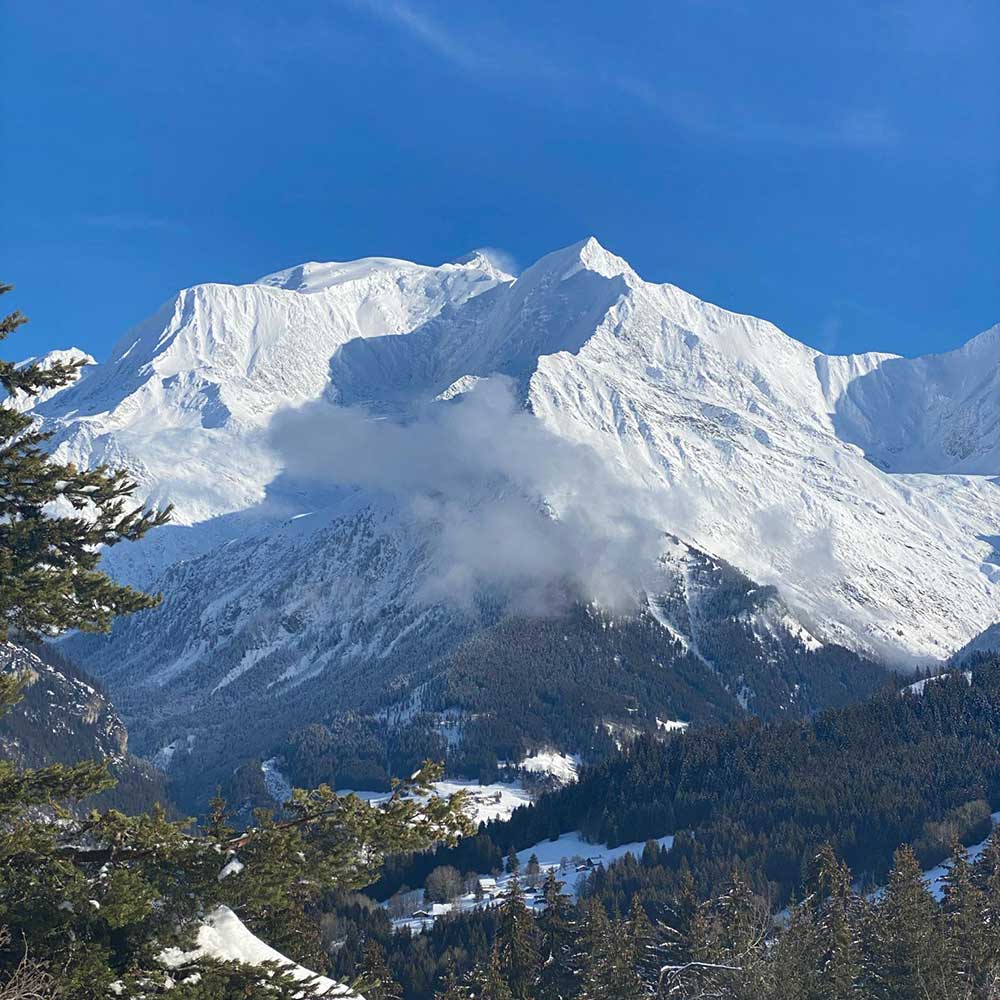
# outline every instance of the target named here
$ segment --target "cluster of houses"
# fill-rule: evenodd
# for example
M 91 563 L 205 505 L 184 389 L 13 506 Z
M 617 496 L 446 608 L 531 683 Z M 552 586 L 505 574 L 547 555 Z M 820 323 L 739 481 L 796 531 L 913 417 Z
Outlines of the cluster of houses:
M 467 893 L 454 902 L 434 903 L 413 910 L 409 916 L 397 921 L 398 926 L 408 926 L 412 929 L 422 929 L 436 919 L 456 911 L 474 909 L 494 904 L 503 899 L 507 879 L 499 880 L 492 876 L 478 876 L 473 893 Z M 584 875 L 604 866 L 604 858 L 597 856 L 582 858 L 564 859 L 560 864 L 543 866 L 542 871 L 556 870 L 560 874 L 571 872 Z M 525 903 L 531 909 L 540 908 L 543 904 L 540 887 L 524 887 Z

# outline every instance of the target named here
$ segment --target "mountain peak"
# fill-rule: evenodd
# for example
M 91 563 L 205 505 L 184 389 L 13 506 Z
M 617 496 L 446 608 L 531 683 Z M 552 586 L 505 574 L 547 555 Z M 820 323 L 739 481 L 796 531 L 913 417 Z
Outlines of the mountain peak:
M 488 247 L 482 247 L 474 250 L 452 261 L 454 265 L 482 270 L 500 282 L 508 282 L 514 280 L 513 267 L 508 254 Z
M 606 278 L 626 276 L 636 280 L 640 280 L 628 262 L 605 249 L 594 236 L 590 236 L 582 240 L 544 256 L 525 271 L 520 280 L 522 281 L 530 276 L 553 275 L 558 281 L 563 281 L 582 271 L 589 271 Z

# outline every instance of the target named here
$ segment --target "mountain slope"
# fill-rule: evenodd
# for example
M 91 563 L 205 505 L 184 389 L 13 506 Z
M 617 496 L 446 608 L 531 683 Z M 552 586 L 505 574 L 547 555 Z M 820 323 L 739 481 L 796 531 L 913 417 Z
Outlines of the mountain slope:
M 11 643 L 2 643 L 0 647 L 0 670 L 18 675 L 24 682 L 21 700 L 0 719 L 0 756 L 15 761 L 19 767 L 38 768 L 54 763 L 73 764 L 83 760 L 107 760 L 118 785 L 86 801 L 84 808 L 99 806 L 135 811 L 147 809 L 157 802 L 167 802 L 162 774 L 128 752 L 128 734 L 114 707 L 89 677 L 49 650 L 43 648 L 35 652 Z
M 619 534 L 635 547 L 617 563 L 664 560 L 635 590 L 670 593 L 674 578 L 667 532 L 780 592 L 795 633 L 894 659 L 942 659 L 1000 619 L 1000 561 L 994 544 L 1000 492 L 990 469 L 997 445 L 995 382 L 1000 342 L 993 330 L 951 354 L 912 360 L 877 354 L 832 358 L 805 346 L 763 320 L 728 312 L 669 285 L 650 284 L 592 239 L 544 257 L 513 281 L 480 256 L 435 268 L 382 258 L 295 267 L 246 286 L 204 285 L 186 290 L 122 340 L 108 362 L 86 368 L 77 383 L 34 405 L 62 458 L 130 465 L 146 499 L 176 503 L 178 521 L 140 545 L 110 551 L 109 568 L 128 579 L 164 589 L 164 606 L 118 626 L 111 639 L 74 642 L 86 665 L 108 678 L 146 750 L 176 739 L 184 715 L 234 720 L 245 705 L 273 703 L 284 718 L 315 719 L 334 706 L 359 710 L 512 613 L 547 614 L 555 581 L 543 557 L 577 564 L 565 598 L 591 601 Z M 483 535 L 473 570 L 442 596 L 442 555 L 455 541 L 457 523 L 466 547 Z M 509 519 L 514 496 L 564 532 L 554 545 L 544 531 L 520 540 L 524 517 Z M 497 373 L 506 377 L 514 405 L 484 411 L 480 401 Z M 467 424 L 493 429 L 457 454 Z

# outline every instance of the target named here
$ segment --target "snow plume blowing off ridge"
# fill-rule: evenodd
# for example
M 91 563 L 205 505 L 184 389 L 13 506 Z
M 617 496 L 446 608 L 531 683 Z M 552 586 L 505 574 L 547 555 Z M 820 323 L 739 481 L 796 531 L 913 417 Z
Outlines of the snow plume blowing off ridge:
M 410 421 L 402 423 L 373 415 L 364 409 L 317 402 L 277 415 L 269 439 L 293 479 L 332 482 L 390 496 L 430 530 L 433 568 L 425 597 L 467 605 L 481 588 L 501 593 L 518 611 L 549 611 L 570 599 L 589 600 L 611 610 L 625 611 L 636 607 L 642 592 L 653 588 L 664 537 L 653 514 L 663 515 L 665 498 L 632 486 L 592 449 L 558 438 L 518 404 L 510 381 L 493 376 L 452 402 L 427 403 Z

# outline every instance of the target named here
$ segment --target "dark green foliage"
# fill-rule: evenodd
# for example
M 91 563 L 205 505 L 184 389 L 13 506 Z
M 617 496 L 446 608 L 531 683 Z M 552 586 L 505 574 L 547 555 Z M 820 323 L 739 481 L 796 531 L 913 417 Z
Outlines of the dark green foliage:
M 928 685 L 921 696 L 891 690 L 861 705 L 824 713 L 804 722 L 745 722 L 663 740 L 637 739 L 624 753 L 582 772 L 577 783 L 516 811 L 507 822 L 487 824 L 475 840 L 424 855 L 391 860 L 373 894 L 384 899 L 404 883 L 417 885 L 436 864 L 451 864 L 463 871 L 490 871 L 511 848 L 520 850 L 562 832 L 581 830 L 593 841 L 614 844 L 677 833 L 670 851 L 647 850 L 642 863 L 633 859 L 595 876 L 594 891 L 624 910 L 638 893 L 662 920 L 683 892 L 682 880 L 693 877 L 698 895 L 721 890 L 736 865 L 746 873 L 757 893 L 781 905 L 801 886 L 823 844 L 830 844 L 863 880 L 885 880 L 895 847 L 904 842 L 931 844 L 927 831 L 942 829 L 967 844 L 984 838 L 984 802 L 1000 803 L 1000 665 L 995 661 L 978 665 L 970 687 L 961 676 Z M 948 854 L 948 845 L 920 857 L 928 867 Z
M 5 641 L 12 630 L 22 637 L 52 636 L 72 627 L 86 631 L 107 631 L 114 616 L 154 606 L 159 600 L 118 584 L 97 569 L 101 547 L 141 538 L 149 529 L 168 520 L 169 511 L 144 510 L 130 503 L 136 484 L 127 473 L 102 467 L 86 470 L 53 461 L 43 448 L 49 436 L 32 428 L 33 419 L 11 407 L 0 407 L 0 641 Z M 66 385 L 78 375 L 79 363 L 57 364 L 45 368 L 0 360 L 0 385 L 10 396 L 36 394 L 41 390 Z M 0 341 L 27 321 L 18 311 L 0 319 Z M 12 286 L 0 284 L 0 295 L 11 290 Z M 54 505 L 71 513 L 52 513 Z
M 515 873 L 509 881 L 503 901 L 500 905 L 494 947 L 497 964 L 513 1000 L 530 1000 L 534 993 L 535 987 L 541 968 L 537 927 L 531 914 L 526 907 L 518 878 Z
M 448 920 L 449 955 L 473 956 L 474 965 L 457 967 L 449 956 L 435 985 L 437 995 L 456 1000 L 483 996 L 545 1000 L 637 1000 L 652 996 L 685 1000 L 994 1000 L 1000 980 L 1000 928 L 991 918 L 999 905 L 995 861 L 1000 849 L 996 844 L 971 865 L 960 848 L 952 861 L 945 898 L 937 903 L 926 889 L 911 850 L 898 851 L 884 891 L 869 899 L 853 888 L 853 875 L 827 846 L 814 858 L 806 897 L 778 920 L 738 871 L 723 891 L 699 904 L 688 921 L 686 955 L 677 954 L 674 929 L 649 923 L 637 902 L 624 920 L 594 899 L 552 901 L 552 913 L 541 912 L 536 921 L 541 943 L 539 975 L 529 987 L 510 959 L 509 934 L 498 919 L 492 943 L 481 939 L 483 913 Z M 404 961 L 402 979 L 406 1000 L 427 1000 L 433 993 L 414 979 Z M 390 954 L 412 954 L 412 939 L 406 934 L 388 938 Z
M 577 928 L 570 900 L 562 893 L 563 883 L 557 879 L 554 871 L 550 870 L 546 876 L 543 888 L 544 908 L 538 918 L 538 925 L 540 932 L 540 950 L 541 969 L 537 986 L 537 993 L 540 1000 L 558 1000 L 572 996 L 575 992 L 577 979 L 573 957 Z
M 417 656 L 410 652 L 401 661 L 361 659 L 356 665 L 283 689 L 279 705 L 271 686 L 288 663 L 275 664 L 273 673 L 250 673 L 207 700 L 201 696 L 206 684 L 237 666 L 245 650 L 235 645 L 192 674 L 168 682 L 164 699 L 157 705 L 121 703 L 138 749 L 151 752 L 181 733 L 196 733 L 199 753 L 190 759 L 176 754 L 171 771 L 177 800 L 194 811 L 204 808 L 205 788 L 225 787 L 234 768 L 234 746 L 255 761 L 277 754 L 285 759 L 284 771 L 296 785 L 387 789 L 391 774 L 409 774 L 424 759 L 446 759 L 449 772 L 492 782 L 498 776 L 498 760 L 516 760 L 544 745 L 581 753 L 595 762 L 612 754 L 635 733 L 656 733 L 657 718 L 690 721 L 694 726 L 726 722 L 753 714 L 765 718 L 800 718 L 868 696 L 888 680 L 884 668 L 833 644 L 811 653 L 780 628 L 761 628 L 757 616 L 780 617 L 772 588 L 759 588 L 732 568 L 719 564 L 706 571 L 705 589 L 720 588 L 697 625 L 699 640 L 711 648 L 710 663 L 676 638 L 647 611 L 616 617 L 576 604 L 551 617 L 485 617 L 474 634 L 445 655 L 436 646 Z M 151 624 L 155 616 L 127 620 L 122 627 L 130 642 L 142 648 L 163 641 Z M 196 577 L 196 567 L 181 565 L 171 570 L 173 602 Z M 97 670 L 102 650 L 92 637 L 72 640 Z M 693 628 L 680 601 L 675 614 L 683 631 Z M 461 741 L 450 744 L 441 735 L 448 729 L 461 732 Z M 736 697 L 753 689 L 745 711 Z
M 44 677 L 77 693 L 83 704 L 74 724 L 85 726 L 107 708 L 106 761 L 57 762 L 25 767 L 26 758 L 47 759 L 47 748 L 28 723 L 39 723 L 44 701 L 25 713 L 0 762 L 0 997 L 87 1000 L 112 996 L 143 998 L 171 989 L 171 996 L 205 1000 L 254 996 L 297 997 L 313 992 L 274 969 L 193 960 L 171 972 L 171 983 L 157 957 L 168 946 L 190 950 L 200 918 L 223 903 L 292 958 L 325 961 L 310 909 L 333 888 L 356 888 L 373 881 L 386 854 L 413 850 L 469 832 L 460 797 L 448 803 L 428 794 L 441 769 L 429 765 L 398 785 L 386 805 L 375 808 L 353 796 L 339 797 L 326 786 L 296 791 L 278 814 L 260 810 L 240 833 L 228 826 L 223 802 L 215 802 L 205 830 L 169 818 L 161 807 L 131 816 L 113 809 L 85 812 L 77 804 L 113 786 L 108 762 L 125 754 L 124 736 L 98 692 L 80 679 L 51 669 Z M 116 584 L 97 569 L 98 546 L 139 538 L 167 515 L 129 507 L 134 485 L 127 475 L 101 468 L 85 472 L 52 462 L 42 449 L 46 436 L 31 430 L 31 420 L 10 407 L 0 407 L 0 641 L 14 666 L 0 674 L 0 716 L 15 706 L 32 677 L 52 667 L 6 643 L 9 631 L 25 636 L 53 635 L 65 629 L 105 630 L 115 615 L 152 606 L 157 600 Z M 11 394 L 62 385 L 72 379 L 76 366 L 20 367 L 0 361 L 0 384 Z M 24 321 L 13 313 L 0 321 L 0 340 Z M 74 511 L 72 517 L 52 513 L 56 502 Z M 394 995 L 387 979 L 381 1000 Z
M 360 980 L 356 984 L 356 988 L 364 994 L 366 1000 L 401 1000 L 402 989 L 387 966 L 384 950 L 377 940 L 372 939 L 365 946 Z

